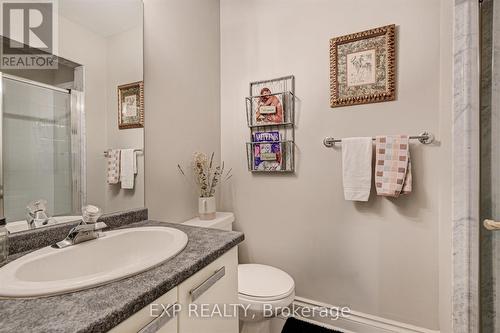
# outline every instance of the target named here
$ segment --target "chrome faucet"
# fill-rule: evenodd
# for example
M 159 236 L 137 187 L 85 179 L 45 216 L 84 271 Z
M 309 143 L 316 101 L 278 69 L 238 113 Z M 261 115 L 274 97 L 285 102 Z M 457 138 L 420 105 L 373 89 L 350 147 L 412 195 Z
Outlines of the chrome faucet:
M 53 245 L 52 247 L 57 248 L 63 248 L 81 243 L 87 241 L 99 238 L 101 235 L 101 230 L 108 226 L 103 222 L 99 222 L 90 224 L 86 224 L 82 221 L 80 224 L 72 228 L 68 234 L 65 239 Z
M 98 207 L 90 205 L 82 207 L 82 221 L 76 226 L 72 228 L 66 238 L 59 242 L 51 246 L 57 248 L 63 248 L 81 243 L 87 241 L 91 240 L 96 239 L 102 236 L 101 230 L 108 226 L 103 222 L 97 222 L 97 219 L 102 215 L 102 211 Z
M 26 208 L 27 213 L 26 214 L 26 220 L 30 229 L 32 229 L 52 223 L 52 219 L 46 211 L 47 201 L 41 199 L 34 201 L 30 202 Z

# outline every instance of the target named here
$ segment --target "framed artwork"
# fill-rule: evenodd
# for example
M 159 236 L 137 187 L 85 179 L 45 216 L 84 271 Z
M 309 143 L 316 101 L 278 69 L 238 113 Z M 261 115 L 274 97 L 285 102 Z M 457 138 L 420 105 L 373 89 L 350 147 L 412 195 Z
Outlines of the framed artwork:
M 144 92 L 143 81 L 136 82 L 118 86 L 118 125 L 119 129 L 140 128 L 144 128 Z
M 396 65 L 395 42 L 395 24 L 330 39 L 330 107 L 337 107 L 360 104 L 381 102 L 395 100 L 396 96 Z

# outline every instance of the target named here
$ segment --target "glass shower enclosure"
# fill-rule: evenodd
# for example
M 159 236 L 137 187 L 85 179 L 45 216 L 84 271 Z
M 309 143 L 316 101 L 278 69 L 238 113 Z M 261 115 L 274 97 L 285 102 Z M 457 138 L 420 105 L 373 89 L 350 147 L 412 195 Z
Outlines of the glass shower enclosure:
M 0 73 L 1 105 L 1 144 L 0 183 L 2 187 L 0 206 L 0 212 L 10 222 L 25 220 L 28 203 L 41 199 L 46 201 L 49 214 L 55 216 L 79 214 L 83 200 L 82 171 L 82 122 L 83 100 L 80 92 L 53 86 L 2 73 Z

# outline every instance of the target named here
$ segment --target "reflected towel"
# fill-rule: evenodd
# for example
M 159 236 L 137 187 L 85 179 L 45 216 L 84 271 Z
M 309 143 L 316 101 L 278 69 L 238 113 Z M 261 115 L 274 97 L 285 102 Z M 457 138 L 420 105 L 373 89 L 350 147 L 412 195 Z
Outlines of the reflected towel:
M 135 155 L 133 149 L 121 149 L 120 167 L 120 171 L 121 189 L 134 189 L 134 161 Z
M 137 151 L 134 151 L 133 162 L 133 171 L 135 175 L 138 173 L 137 164 Z
M 360 137 L 358 138 L 348 138 L 342 139 L 342 162 L 343 178 L 344 194 L 345 200 L 360 201 L 368 201 L 371 189 L 372 165 L 372 137 Z
M 119 182 L 120 178 L 120 150 L 118 149 L 108 149 L 107 154 L 107 183 L 110 184 L 116 184 Z
M 391 136 L 376 136 L 376 157 L 375 180 L 377 195 L 392 197 L 397 197 L 401 194 L 409 194 L 412 190 L 412 183 L 411 164 L 409 146 L 409 139 L 408 135 L 395 135 Z

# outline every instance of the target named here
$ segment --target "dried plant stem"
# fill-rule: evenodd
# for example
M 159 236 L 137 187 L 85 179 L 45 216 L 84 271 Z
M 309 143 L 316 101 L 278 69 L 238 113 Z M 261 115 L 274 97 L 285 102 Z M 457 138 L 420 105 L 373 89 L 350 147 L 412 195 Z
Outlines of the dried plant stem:
M 224 162 L 219 166 L 214 167 L 214 155 L 213 151 L 209 159 L 206 154 L 197 152 L 193 156 L 192 170 L 194 175 L 193 182 L 198 190 L 198 195 L 201 197 L 210 197 L 214 196 L 217 185 L 222 182 L 226 181 L 231 178 L 232 169 L 225 173 L 225 166 Z M 188 178 L 182 167 L 178 164 L 177 167 L 180 173 L 186 178 Z
M 190 188 L 192 188 L 197 195 L 199 195 L 199 192 L 195 189 L 198 187 L 194 179 L 190 178 L 189 179 L 191 180 L 188 180 L 188 178 L 185 173 L 181 166 L 178 163 L 177 168 L 178 166 L 178 171 L 183 175 L 185 180 L 188 184 Z

